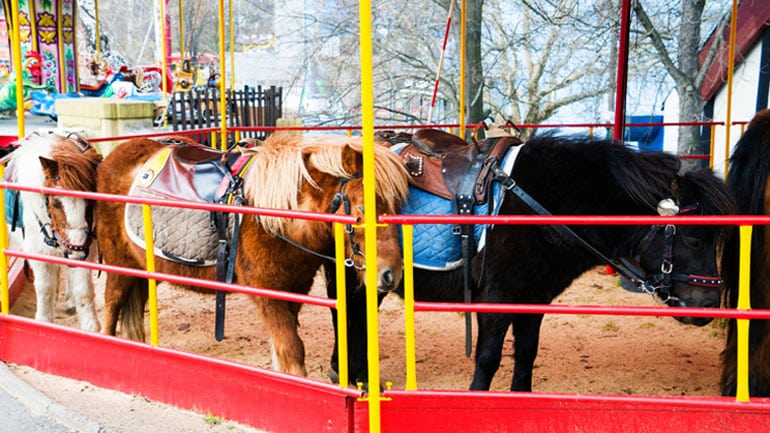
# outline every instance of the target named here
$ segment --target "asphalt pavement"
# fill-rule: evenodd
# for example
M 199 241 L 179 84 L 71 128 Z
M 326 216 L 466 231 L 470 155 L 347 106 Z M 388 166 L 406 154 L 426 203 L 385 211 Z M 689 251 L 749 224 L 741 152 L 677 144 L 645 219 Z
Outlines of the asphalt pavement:
M 0 433 L 106 433 L 111 432 L 97 423 L 53 401 L 28 383 L 16 376 L 6 364 L 0 361 Z M 39 116 L 27 114 L 24 123 L 25 135 L 38 131 L 44 131 L 56 128 L 58 124 L 46 116 Z M 0 118 L 0 135 L 8 136 L 13 135 L 19 136 L 18 120 L 16 117 Z
M 110 431 L 97 423 L 55 402 L 20 378 L 4 363 L 0 361 L 0 413 L 3 417 L 0 421 L 0 433 L 111 433 Z

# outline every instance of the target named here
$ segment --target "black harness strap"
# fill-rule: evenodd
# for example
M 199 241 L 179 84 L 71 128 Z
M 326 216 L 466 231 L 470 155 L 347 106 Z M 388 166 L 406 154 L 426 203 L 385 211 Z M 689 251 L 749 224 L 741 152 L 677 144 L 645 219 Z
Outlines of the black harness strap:
M 610 266 L 617 272 L 635 285 L 642 291 L 652 296 L 657 295 L 662 297 L 664 301 L 675 299 L 668 291 L 672 281 L 686 282 L 687 284 L 708 287 L 718 287 L 722 284 L 718 277 L 711 277 L 677 274 L 672 273 L 673 263 L 673 240 L 677 227 L 673 225 L 666 225 L 664 230 L 665 238 L 665 248 L 663 254 L 663 262 L 661 268 L 661 273 L 651 276 L 646 276 L 642 270 L 625 259 L 612 260 L 580 236 L 567 225 L 551 225 L 558 233 L 566 238 L 571 238 L 592 254 Z M 525 191 L 505 172 L 495 166 L 494 171 L 496 180 L 500 181 L 504 187 L 515 195 L 536 213 L 540 215 L 550 215 L 552 214 Z M 645 239 L 640 244 L 646 242 L 661 226 L 653 226 Z
M 461 247 L 464 273 L 463 278 L 463 294 L 464 302 L 468 303 L 472 302 L 472 294 L 475 288 L 473 280 L 472 261 L 476 251 L 475 228 L 473 224 L 462 224 L 453 228 L 454 234 L 461 236 Z M 472 215 L 475 202 L 474 193 L 477 179 L 485 165 L 486 154 L 480 152 L 472 162 L 462 180 L 458 192 L 455 197 L 456 214 L 463 216 Z M 472 317 L 471 313 L 465 313 L 465 351 L 466 357 L 470 357 L 472 348 Z
M 235 264 L 238 246 L 241 215 L 235 214 L 231 240 L 228 241 L 229 212 L 213 212 L 212 216 L 218 235 L 218 241 L 216 265 L 216 280 L 222 282 L 233 283 Z M 242 205 L 246 204 L 243 194 L 243 180 L 239 174 L 232 174 L 227 162 L 223 159 L 222 163 L 227 169 L 228 186 L 225 192 L 217 201 L 225 204 Z M 215 304 L 215 339 L 220 342 L 224 337 L 224 330 L 226 306 L 226 291 L 217 289 Z

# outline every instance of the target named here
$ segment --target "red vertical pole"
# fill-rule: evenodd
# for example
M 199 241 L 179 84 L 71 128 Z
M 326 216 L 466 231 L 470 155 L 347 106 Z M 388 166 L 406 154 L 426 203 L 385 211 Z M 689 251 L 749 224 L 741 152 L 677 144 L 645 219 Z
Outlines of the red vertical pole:
M 619 142 L 623 140 L 625 124 L 625 108 L 627 88 L 627 73 L 628 55 L 629 33 L 630 11 L 630 0 L 622 0 L 621 13 L 617 66 L 616 89 L 615 116 L 613 132 L 613 139 Z M 611 266 L 606 265 L 606 273 L 609 275 L 615 273 Z
M 629 32 L 630 10 L 630 0 L 622 0 L 619 44 L 618 53 L 616 89 L 615 117 L 613 138 L 617 141 L 622 141 L 625 124 L 625 108 L 627 88 L 627 73 Z

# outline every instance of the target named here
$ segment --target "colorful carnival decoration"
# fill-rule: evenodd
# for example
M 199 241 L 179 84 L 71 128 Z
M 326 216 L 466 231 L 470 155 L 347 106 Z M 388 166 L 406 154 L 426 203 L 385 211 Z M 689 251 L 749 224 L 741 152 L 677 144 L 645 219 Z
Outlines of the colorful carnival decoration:
M 40 59 L 40 73 L 39 81 L 35 84 L 44 85 L 59 93 L 66 93 L 77 92 L 78 81 L 77 56 L 75 41 L 75 18 L 76 4 L 75 0 L 61 0 L 54 2 L 47 0 L 18 0 L 18 18 L 22 58 L 27 59 L 26 53 L 31 52 L 39 53 Z M 11 14 L 11 0 L 2 0 L 3 8 L 7 15 Z
M 42 75 L 41 55 L 33 51 L 28 51 L 25 55 L 25 60 L 22 66 L 22 73 L 23 77 L 22 90 L 25 103 L 25 109 L 28 109 L 33 91 L 46 91 L 50 89 L 48 84 L 38 84 Z M 8 74 L 7 83 L 0 86 L 0 112 L 17 110 L 17 101 L 16 96 L 18 88 L 14 74 Z

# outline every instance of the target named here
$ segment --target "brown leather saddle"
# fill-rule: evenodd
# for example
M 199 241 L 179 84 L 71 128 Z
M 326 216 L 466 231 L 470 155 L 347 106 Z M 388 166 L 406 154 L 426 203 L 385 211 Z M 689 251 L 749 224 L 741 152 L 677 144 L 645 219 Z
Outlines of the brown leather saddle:
M 522 144 L 521 140 L 513 136 L 489 137 L 478 143 L 468 143 L 459 137 L 444 131 L 433 129 L 420 129 L 413 134 L 388 132 L 378 133 L 379 138 L 389 143 L 407 143 L 400 154 L 410 176 L 410 182 L 414 186 L 449 200 L 472 198 L 472 203 L 481 204 L 486 203 L 488 187 L 494 176 L 491 168 L 500 163 L 510 147 Z
M 213 202 L 222 199 L 223 190 L 230 178 L 230 174 L 236 175 L 248 158 L 239 152 L 224 152 L 201 145 L 170 141 L 165 141 L 168 145 L 151 158 L 145 165 L 141 177 L 137 182 L 138 186 L 165 196 L 194 201 Z

